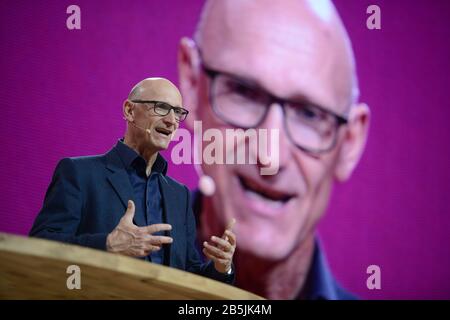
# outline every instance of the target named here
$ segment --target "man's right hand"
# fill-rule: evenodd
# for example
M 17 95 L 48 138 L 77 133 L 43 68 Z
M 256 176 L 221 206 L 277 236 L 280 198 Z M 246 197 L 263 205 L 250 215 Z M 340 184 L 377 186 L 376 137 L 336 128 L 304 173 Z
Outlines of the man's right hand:
M 135 212 L 135 206 L 133 201 L 129 199 L 127 210 L 116 227 L 108 236 L 106 246 L 108 252 L 117 253 L 124 255 L 135 257 L 144 257 L 155 251 L 160 250 L 163 244 L 169 244 L 173 242 L 172 237 L 152 235 L 152 234 L 161 231 L 167 231 L 171 230 L 171 225 L 167 224 L 157 224 L 141 227 L 134 225 L 133 220 Z

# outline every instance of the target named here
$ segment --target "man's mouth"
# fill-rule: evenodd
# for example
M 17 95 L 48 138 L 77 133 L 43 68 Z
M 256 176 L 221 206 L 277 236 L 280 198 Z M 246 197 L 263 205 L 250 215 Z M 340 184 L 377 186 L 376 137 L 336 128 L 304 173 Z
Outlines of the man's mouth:
M 168 129 L 164 128 L 155 128 L 155 131 L 165 136 L 170 136 L 172 133 L 172 131 Z
M 291 192 L 283 191 L 274 188 L 244 176 L 238 175 L 238 180 L 246 195 L 253 200 L 260 202 L 272 208 L 279 208 L 283 206 L 296 196 L 296 194 Z

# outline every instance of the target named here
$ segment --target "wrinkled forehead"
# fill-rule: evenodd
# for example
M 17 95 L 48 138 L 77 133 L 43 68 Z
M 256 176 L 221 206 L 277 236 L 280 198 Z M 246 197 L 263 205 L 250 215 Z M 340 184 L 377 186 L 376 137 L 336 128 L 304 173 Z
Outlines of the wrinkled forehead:
M 164 81 L 160 82 L 156 81 L 143 81 L 137 91 L 137 99 L 144 100 L 152 100 L 165 102 L 173 106 L 182 106 L 182 100 L 181 95 L 177 88 L 173 85 Z
M 255 80 L 273 93 L 285 98 L 306 97 L 314 102 L 339 112 L 344 112 L 352 100 L 355 83 L 353 55 L 349 41 L 341 22 L 333 6 L 328 1 L 260 1 L 214 1 L 199 27 L 198 40 L 206 63 L 213 67 Z

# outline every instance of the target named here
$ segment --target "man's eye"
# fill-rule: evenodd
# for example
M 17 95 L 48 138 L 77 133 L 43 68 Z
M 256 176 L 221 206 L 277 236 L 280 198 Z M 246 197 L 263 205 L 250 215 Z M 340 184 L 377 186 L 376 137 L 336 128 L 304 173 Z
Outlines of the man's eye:
M 303 108 L 299 110 L 298 113 L 307 118 L 318 118 L 319 116 L 316 112 L 310 109 L 304 108 Z
M 156 107 L 162 110 L 166 111 L 171 109 L 171 106 L 163 103 L 158 103 Z
M 296 115 L 301 118 L 310 121 L 317 121 L 323 119 L 323 113 L 318 110 L 306 107 L 300 107 L 296 108 Z
M 258 92 L 253 89 L 241 84 L 236 82 L 232 83 L 230 82 L 228 85 L 230 92 L 238 95 L 244 98 L 253 100 L 259 97 Z
M 174 108 L 174 110 L 175 114 L 179 115 L 183 115 L 184 114 L 183 110 L 178 108 Z

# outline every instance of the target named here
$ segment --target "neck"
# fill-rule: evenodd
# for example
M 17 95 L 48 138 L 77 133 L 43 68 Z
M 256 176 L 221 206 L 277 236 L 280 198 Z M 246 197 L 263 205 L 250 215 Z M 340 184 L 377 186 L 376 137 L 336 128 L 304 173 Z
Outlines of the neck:
M 124 143 L 128 146 L 134 150 L 142 157 L 143 157 L 147 164 L 146 170 L 147 176 L 150 174 L 153 165 L 155 161 L 158 154 L 158 151 L 150 149 L 144 145 L 140 143 L 138 143 L 139 139 L 133 139 L 133 138 L 129 132 L 128 131 L 125 135 L 124 139 Z
M 245 290 L 250 291 L 270 299 L 280 300 L 278 299 L 289 300 L 294 299 L 303 293 L 309 270 L 311 265 L 314 249 L 314 235 L 312 234 L 299 243 L 296 247 L 285 259 L 277 261 L 269 261 L 263 258 L 253 256 L 252 253 L 236 251 L 235 261 L 237 273 L 237 286 Z
M 315 246 L 315 237 L 313 232 L 300 242 L 286 258 L 277 261 L 269 260 L 255 256 L 250 253 L 239 250 L 239 242 L 233 259 L 236 269 L 236 285 L 240 288 L 270 299 L 293 299 L 303 294 L 304 288 L 312 260 Z M 220 228 L 212 218 L 214 215 L 211 200 L 203 198 L 200 228 L 199 232 L 203 241 L 210 238 L 211 236 L 220 234 Z

